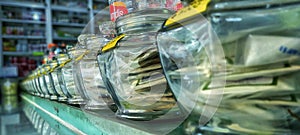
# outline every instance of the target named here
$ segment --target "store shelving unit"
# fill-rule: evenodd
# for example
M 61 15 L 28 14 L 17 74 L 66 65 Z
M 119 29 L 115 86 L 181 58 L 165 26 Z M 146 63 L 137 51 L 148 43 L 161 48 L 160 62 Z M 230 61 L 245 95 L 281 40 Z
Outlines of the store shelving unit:
M 74 8 L 62 6 L 54 5 L 50 8 L 53 10 L 60 11 L 64 11 L 75 12 L 88 13 L 88 12 L 87 8 Z
M 80 107 L 76 107 L 42 98 L 23 93 L 21 96 L 24 104 L 33 107 L 42 118 L 49 123 L 51 127 L 55 129 L 58 133 L 63 134 L 73 135 L 78 134 L 86 134 L 90 135 L 97 134 L 127 134 L 150 135 L 153 128 L 159 129 L 168 128 L 173 122 L 166 123 L 162 126 L 163 125 L 154 125 L 136 124 L 140 121 L 133 122 L 135 121 L 128 122 L 117 118 L 106 111 L 105 110 L 97 112 L 82 111 Z M 171 134 L 182 134 L 180 125 L 179 127 L 171 132 Z
M 2 35 L 2 38 L 7 39 L 46 39 L 46 37 L 44 36 L 27 36 L 23 35 L 25 36 L 21 35 Z
M 86 24 L 72 23 L 66 23 L 58 22 L 54 22 L 51 24 L 58 26 L 64 26 L 77 27 L 85 27 L 86 25 Z
M 21 7 L 35 8 L 40 9 L 45 9 L 45 5 L 41 3 L 29 2 L 18 2 L 6 0 L 4 1 L 0 1 L 0 5 L 4 6 L 8 6 Z
M 46 41 L 47 37 L 45 33 L 41 33 L 37 35 L 35 34 L 26 33 L 25 29 L 30 27 L 34 29 L 35 28 L 42 28 L 41 31 L 46 31 L 45 26 L 47 22 L 45 21 L 47 20 L 35 19 L 24 19 L 23 16 L 24 12 L 21 11 L 40 11 L 40 13 L 45 14 L 45 11 L 46 7 L 45 3 L 41 3 L 25 1 L 19 2 L 15 1 L 3 0 L 5 1 L 0 1 L 1 11 L 0 23 L 1 27 L 0 28 L 1 32 L 0 37 L 1 35 L 0 44 L 0 50 L 1 54 L 0 59 L 0 68 L 4 66 L 5 58 L 6 57 L 13 56 L 24 57 L 36 57 L 32 59 L 40 60 L 42 59 L 41 55 L 36 55 L 29 49 L 28 49 L 21 51 L 15 50 L 17 51 L 9 51 L 3 50 L 4 45 L 4 41 L 13 41 L 16 45 L 19 40 L 26 43 L 27 48 L 29 48 L 29 43 L 31 42 L 35 42 L 37 41 L 46 44 Z M 3 28 L 7 27 L 23 27 L 24 29 L 24 34 L 11 34 L 3 33 Z M 22 14 L 22 18 L 18 18 L 16 14 L 15 15 L 15 17 L 7 17 L 8 15 L 3 12 L 7 12 Z M 42 54 L 44 53 L 42 52 L 36 52 Z M 5 18 L 4 16 L 5 14 L 6 16 Z
M 20 2 L 13 0 L 4 0 L 0 2 L 0 11 L 4 11 L 3 10 L 3 7 L 8 7 L 34 9 L 43 11 L 45 15 L 45 20 L 41 21 L 42 20 L 29 20 L 25 19 L 7 18 L 3 17 L 3 12 L 0 16 L 0 30 L 2 31 L 3 27 L 5 27 L 5 24 L 9 24 L 32 25 L 40 25 L 44 26 L 43 30 L 45 31 L 44 36 L 22 35 L 9 35 L 0 33 L 0 54 L 4 54 L 0 56 L 0 68 L 4 66 L 4 56 L 32 56 L 32 52 L 8 52 L 3 50 L 3 40 L 17 40 L 21 39 L 26 40 L 45 40 L 45 44 L 56 42 L 76 43 L 77 37 L 59 37 L 54 35 L 55 30 L 60 28 L 73 29 L 73 28 L 80 29 L 84 29 L 90 19 L 103 8 L 107 6 L 107 0 L 86 0 L 86 7 L 79 7 L 77 8 L 54 4 L 52 0 L 42 0 L 44 1 L 39 3 L 37 2 L 30 2 L 24 1 Z M 55 12 L 78 13 L 82 14 L 86 14 L 87 22 L 83 23 L 65 22 L 61 22 L 53 21 L 53 13 Z M 74 36 L 77 36 L 81 33 L 79 32 Z M 90 27 L 94 28 L 94 25 L 90 25 Z
M 2 22 L 15 23 L 20 23 L 35 24 L 45 24 L 45 22 L 43 21 L 39 21 L 27 20 L 13 19 L 1 19 Z

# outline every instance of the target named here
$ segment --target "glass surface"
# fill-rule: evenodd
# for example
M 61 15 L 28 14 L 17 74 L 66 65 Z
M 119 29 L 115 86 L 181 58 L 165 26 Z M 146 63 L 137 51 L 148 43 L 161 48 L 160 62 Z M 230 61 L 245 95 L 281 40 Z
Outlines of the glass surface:
M 138 17 L 144 18 L 145 17 L 151 20 L 151 18 L 158 18 L 156 13 L 162 13 L 158 15 L 162 18 L 158 19 L 156 23 L 163 23 L 163 17 L 167 18 L 170 15 L 165 12 L 150 10 L 154 12 L 142 11 L 134 13 L 134 15 L 129 14 L 121 17 L 117 20 L 116 24 L 122 24 L 117 21 L 125 21 L 122 23 L 126 25 L 118 25 L 121 27 L 127 29 L 124 31 L 130 31 L 130 33 L 122 33 L 126 36 L 117 43 L 117 47 L 106 52 L 102 53 L 98 56 L 98 60 L 103 79 L 109 91 L 118 107 L 117 116 L 130 119 L 151 120 L 167 113 L 172 109 L 177 108 L 171 111 L 178 112 L 178 108 L 176 104 L 176 101 L 167 83 L 162 70 L 157 49 L 155 37 L 157 28 L 154 27 L 150 29 L 147 26 L 153 27 L 150 25 L 143 25 L 143 29 L 141 24 L 150 23 L 152 22 L 142 21 L 134 23 L 130 23 L 131 16 L 134 20 L 138 20 Z M 127 27 L 127 25 L 133 25 L 132 27 Z M 134 16 L 142 14 L 144 16 Z M 139 29 L 134 29 L 135 25 Z
M 185 77 L 189 77 L 199 76 L 198 90 L 199 94 L 193 116 L 185 123 L 188 134 L 294 134 L 299 132 L 299 120 L 294 117 L 300 114 L 299 110 L 300 106 L 299 101 L 299 83 L 294 83 L 300 76 L 299 63 L 300 59 L 291 50 L 299 50 L 299 16 L 299 3 L 285 4 L 292 1 L 276 1 L 266 0 L 253 3 L 251 0 L 238 0 L 236 1 L 218 1 L 214 5 L 221 6 L 216 10 L 208 10 L 202 23 L 198 23 L 192 18 L 196 18 L 201 22 L 201 17 L 197 16 L 192 17 L 180 22 L 183 26 L 163 31 L 158 34 L 158 44 L 162 61 L 166 76 L 170 85 L 176 96 L 183 95 L 185 92 L 194 90 L 187 88 L 196 84 L 190 85 L 184 81 Z M 212 53 L 208 52 L 215 49 L 209 45 L 218 46 L 217 40 L 211 36 L 215 34 L 210 30 L 214 30 L 221 40 L 224 55 L 223 58 L 226 63 L 226 67 L 222 70 L 218 70 L 218 65 L 213 66 L 214 62 L 212 58 L 218 58 L 221 53 Z M 222 84 L 214 83 L 210 80 L 214 79 L 220 82 L 222 75 L 226 75 L 226 83 Z M 208 117 L 207 113 L 203 114 L 208 108 L 214 109 L 213 117 Z M 218 98 L 215 98 L 218 94 L 223 99 L 217 104 L 210 104 Z M 200 121 L 203 116 L 208 120 L 206 122 Z M 211 100 L 206 100 L 210 97 L 215 97 Z M 204 22 L 207 17 L 209 23 Z M 215 71 L 222 71 L 221 74 Z
M 40 75 L 38 79 L 40 87 L 43 92 L 45 96 L 45 98 L 50 98 L 49 89 L 48 91 L 47 85 L 45 81 L 44 74 L 43 75 L 44 69 L 41 69 L 41 73 L 42 72 Z
M 109 37 L 114 33 L 110 33 L 110 36 L 103 36 L 91 34 L 83 34 L 79 36 L 80 42 L 81 40 L 80 45 L 84 48 L 86 48 L 85 54 L 80 60 L 76 61 L 74 65 L 73 70 L 77 72 L 75 76 L 75 84 L 81 84 L 77 86 L 79 92 L 80 90 L 81 92 L 87 101 L 87 103 L 85 106 L 86 109 L 108 109 L 108 106 L 111 107 L 114 105 L 109 93 L 108 93 L 104 84 L 101 77 L 98 64 L 97 61 L 96 56 L 101 47 L 107 43 Z M 104 102 L 107 101 L 109 102 Z
M 58 99 L 60 101 L 65 101 L 67 98 L 62 89 L 59 82 L 58 75 L 56 75 L 60 72 L 58 70 L 60 69 L 55 69 L 52 73 L 51 71 L 51 76 L 53 79 L 53 81 L 55 89 L 59 96 Z
M 57 99 L 57 95 L 58 95 L 56 92 L 53 81 L 52 77 L 50 73 L 46 73 L 45 75 L 44 73 L 44 77 L 47 88 L 49 90 L 50 98 L 51 99 L 56 100 Z
M 39 82 L 39 76 L 38 78 L 37 73 L 35 73 L 35 76 L 34 81 L 36 89 L 39 93 L 40 98 L 41 97 L 45 97 L 43 96 L 45 95 L 41 89 Z
M 49 124 L 45 121 L 43 124 L 43 126 L 41 134 L 44 135 L 50 135 L 51 128 Z
M 78 55 L 82 53 L 73 52 L 76 50 L 71 50 L 73 51 L 69 51 L 69 56 L 66 54 L 62 54 L 58 59 L 59 64 L 64 66 L 62 66 L 57 69 L 58 73 L 57 75 L 61 88 L 66 96 L 68 97 L 68 103 L 73 104 L 84 104 L 84 101 L 80 94 L 77 90 L 75 84 L 73 72 L 73 58 L 75 59 Z

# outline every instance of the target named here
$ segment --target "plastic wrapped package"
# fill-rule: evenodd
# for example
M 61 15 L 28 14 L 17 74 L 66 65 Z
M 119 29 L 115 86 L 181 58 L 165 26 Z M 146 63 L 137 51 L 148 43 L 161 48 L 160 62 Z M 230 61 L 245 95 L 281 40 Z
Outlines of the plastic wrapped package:
M 250 9 L 226 11 L 221 11 L 208 13 L 209 18 L 214 29 L 223 43 L 227 43 L 238 39 L 246 36 L 249 34 L 266 34 L 286 30 L 298 28 L 300 20 L 296 17 L 300 12 L 299 4 L 293 4 L 291 5 L 284 5 L 279 7 L 265 8 Z
M 279 6 L 287 4 L 290 4 L 299 3 L 299 0 L 212 0 L 209 9 L 209 11 L 224 10 L 244 9 L 251 8 L 249 9 L 258 8 L 267 8 Z
M 299 60 L 300 52 L 299 53 L 300 48 L 299 43 L 300 45 L 300 39 L 295 37 L 279 36 L 257 35 L 249 35 L 246 40 L 246 41 L 240 43 L 236 50 L 237 50 L 235 64 L 240 65 L 249 66 L 266 65 L 264 64 L 281 63 L 288 62 L 293 63 L 291 62 L 295 61 Z

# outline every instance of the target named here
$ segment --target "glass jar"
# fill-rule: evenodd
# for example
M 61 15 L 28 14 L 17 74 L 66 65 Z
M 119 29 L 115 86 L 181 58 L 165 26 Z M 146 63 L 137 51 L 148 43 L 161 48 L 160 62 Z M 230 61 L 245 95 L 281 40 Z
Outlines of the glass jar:
M 115 22 L 116 21 L 118 17 L 137 11 L 143 10 L 154 9 L 158 9 L 167 8 L 167 9 L 176 11 L 182 8 L 183 6 L 180 0 L 109 0 L 110 10 L 111 21 Z
M 77 87 L 79 92 L 80 90 L 83 95 L 83 97 L 87 100 L 87 104 L 85 105 L 85 109 L 93 109 L 91 110 L 100 109 L 107 109 L 107 107 L 110 107 L 113 111 L 117 107 L 115 107 L 110 94 L 108 93 L 106 88 L 102 80 L 99 68 L 97 61 L 97 54 L 99 49 L 109 41 L 108 37 L 104 36 L 97 35 L 91 34 L 83 34 L 79 36 L 83 41 L 81 42 L 82 48 L 86 48 L 86 51 L 83 56 L 79 59 L 76 60 L 78 61 L 74 63 L 74 68 L 73 70 L 77 72 L 75 80 L 76 84 L 82 84 Z
M 157 50 L 155 36 L 162 24 L 172 13 L 171 11 L 164 9 L 153 9 L 149 10 L 143 10 L 131 13 L 118 18 L 116 22 L 116 26 L 119 37 L 118 37 L 108 44 L 104 46 L 98 56 L 98 61 L 102 76 L 108 90 L 112 96 L 114 101 L 118 107 L 117 116 L 124 118 L 140 120 L 151 120 L 168 113 L 173 112 L 179 114 L 176 102 L 163 74 Z M 110 43 L 117 43 L 113 45 Z
M 58 96 L 56 95 L 58 95 L 55 89 L 55 88 L 52 77 L 51 76 L 51 68 L 50 64 L 45 64 L 44 67 L 45 70 L 43 74 L 46 86 L 50 95 L 50 99 L 53 100 L 57 100 L 58 98 Z
M 36 84 L 35 77 L 36 79 L 36 72 L 35 74 L 36 70 L 35 69 L 32 73 L 31 81 L 32 87 L 33 85 L 34 91 L 36 93 L 33 93 L 37 96 L 40 96 L 41 94 L 41 93 L 38 88 Z
M 58 77 L 59 77 L 58 74 L 60 74 L 60 69 L 58 68 L 58 64 L 57 60 L 52 60 L 50 63 L 50 68 L 51 66 L 50 73 L 51 77 L 50 79 L 52 78 L 53 79 L 53 83 L 55 91 L 58 95 L 58 101 L 63 101 L 61 102 L 67 101 L 67 97 L 64 92 L 60 85 L 59 79 L 60 80 Z
M 58 57 L 59 68 L 60 70 L 60 74 L 58 74 L 59 78 L 60 85 L 65 94 L 67 95 L 69 104 L 84 104 L 84 101 L 80 94 L 77 90 L 75 86 L 75 82 L 74 79 L 72 66 L 73 62 L 72 63 L 72 58 L 75 58 L 71 55 L 63 54 L 60 54 Z M 70 53 L 74 52 L 76 50 L 69 50 Z
M 42 65 L 40 69 L 39 67 L 38 74 L 39 81 L 38 79 L 40 87 L 43 92 L 45 96 L 43 97 L 47 98 L 50 98 L 50 93 L 46 85 L 47 85 L 45 81 L 44 74 L 45 76 L 46 72 L 45 65 Z
M 34 73 L 34 80 L 35 86 L 38 92 L 39 92 L 38 96 L 43 97 L 45 97 L 45 94 L 43 90 L 41 89 L 39 81 L 40 73 L 39 72 L 39 68 L 37 68 Z

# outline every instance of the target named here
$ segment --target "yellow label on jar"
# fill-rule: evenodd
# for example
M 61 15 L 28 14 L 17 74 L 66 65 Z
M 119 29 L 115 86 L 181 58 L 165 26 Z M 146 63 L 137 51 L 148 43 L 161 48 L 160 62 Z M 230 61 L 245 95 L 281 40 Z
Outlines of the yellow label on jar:
M 40 68 L 37 72 L 37 75 L 38 77 L 42 75 L 41 74 Z
M 75 59 L 75 61 L 79 61 L 79 60 L 83 59 L 83 57 L 91 51 L 87 50 L 86 51 Z
M 43 70 L 41 71 L 43 71 L 42 74 L 44 74 L 44 75 L 48 73 L 49 70 L 50 72 L 50 66 L 45 66 Z
M 208 2 L 209 4 L 210 0 L 194 0 L 189 6 L 185 7 L 178 11 L 173 15 L 165 22 L 164 26 L 167 26 L 174 23 L 184 19 L 195 15 L 203 12 L 207 10 Z
M 113 48 L 117 45 L 118 41 L 125 37 L 125 34 L 122 34 L 118 36 L 105 45 L 101 50 L 103 52 L 107 51 Z
M 61 63 L 59 67 L 60 67 L 60 68 L 65 66 L 65 65 L 71 61 L 71 59 L 69 59 Z

